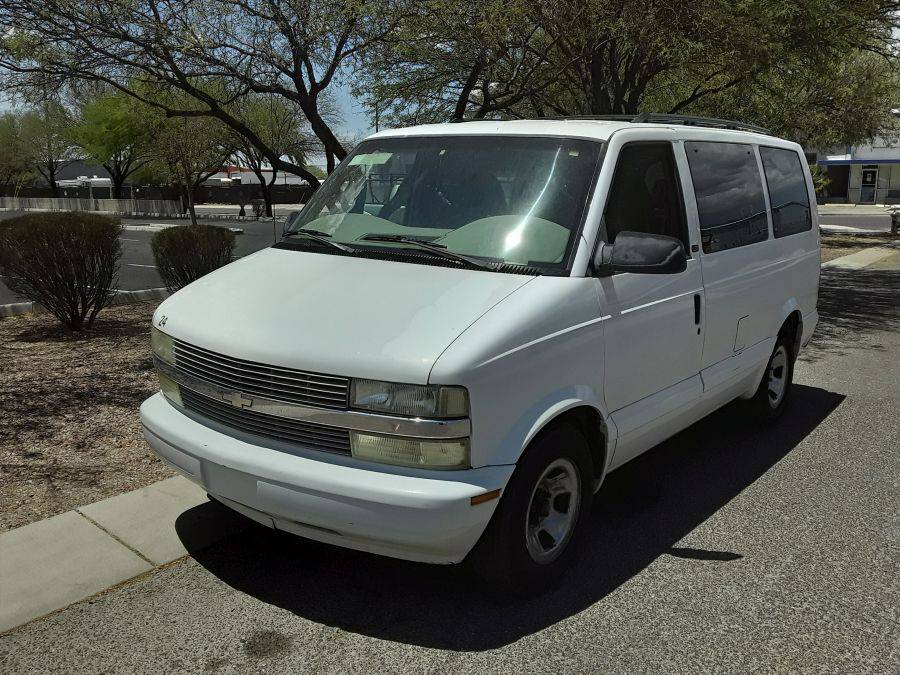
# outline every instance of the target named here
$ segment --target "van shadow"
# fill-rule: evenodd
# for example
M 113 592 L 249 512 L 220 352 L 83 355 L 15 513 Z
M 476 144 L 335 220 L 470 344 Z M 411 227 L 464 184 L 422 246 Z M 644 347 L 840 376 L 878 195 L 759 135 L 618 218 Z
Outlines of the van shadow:
M 318 544 L 256 525 L 212 547 L 203 548 L 203 532 L 211 525 L 197 510 L 208 510 L 212 518 L 242 518 L 210 502 L 184 513 L 176 523 L 178 534 L 196 561 L 231 587 L 311 621 L 368 636 L 421 646 L 462 651 L 480 651 L 499 647 L 541 630 L 594 605 L 663 554 L 700 561 L 696 564 L 727 564 L 750 553 L 735 551 L 709 551 L 675 546 L 677 542 L 780 461 L 840 405 L 844 396 L 813 387 L 794 385 L 790 410 L 777 425 L 759 432 L 737 403 L 727 406 L 611 474 L 596 497 L 583 552 L 560 583 L 536 598 L 495 600 L 469 576 L 464 568 L 415 564 Z M 721 540 L 727 547 L 728 533 L 723 531 Z

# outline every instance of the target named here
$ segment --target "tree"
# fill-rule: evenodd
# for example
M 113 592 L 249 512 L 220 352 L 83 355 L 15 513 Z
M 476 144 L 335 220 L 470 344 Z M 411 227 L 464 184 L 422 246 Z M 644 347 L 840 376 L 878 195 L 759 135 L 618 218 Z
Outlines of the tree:
M 59 172 L 78 158 L 77 146 L 71 139 L 73 120 L 69 111 L 58 101 L 51 99 L 44 99 L 35 108 L 22 115 L 21 136 L 23 146 L 29 148 L 33 167 L 48 184 L 55 198 L 59 193 L 57 181 Z
M 305 122 L 301 109 L 279 97 L 270 95 L 248 95 L 235 103 L 234 115 L 255 132 L 264 143 L 281 157 L 288 156 L 293 163 L 305 166 L 305 157 L 316 149 L 315 139 L 305 129 Z M 272 188 L 278 176 L 278 168 L 270 165 L 262 152 L 244 136 L 233 132 L 233 142 L 237 149 L 236 155 L 239 161 L 247 164 L 259 181 L 261 195 L 265 204 L 265 215 L 272 216 Z
M 34 176 L 31 170 L 32 161 L 30 150 L 23 141 L 23 121 L 21 115 L 9 112 L 0 115 L 0 186 L 5 190 L 14 185 L 17 193 L 20 186 Z
M 146 172 L 152 173 L 158 180 L 179 186 L 191 223 L 196 226 L 195 196 L 197 188 L 206 180 L 221 170 L 235 150 L 229 129 L 215 119 L 207 117 L 185 117 L 167 118 L 160 117 L 155 121 L 158 125 L 149 150 L 153 162 L 144 168 Z
M 391 32 L 416 5 L 412 0 L 245 0 L 142 0 L 126 3 L 82 3 L 65 0 L 4 0 L 0 23 L 0 66 L 17 76 L 11 87 L 50 87 L 71 79 L 105 83 L 159 108 L 171 116 L 211 116 L 223 122 L 252 143 L 274 168 L 296 174 L 317 186 L 319 180 L 303 167 L 282 157 L 231 111 L 232 104 L 248 93 L 274 95 L 299 106 L 323 148 L 330 171 L 347 152 L 321 112 L 323 100 L 342 69 Z M 142 97 L 141 87 L 152 83 L 188 94 L 183 107 L 173 107 Z M 211 92 L 209 82 L 219 85 Z
M 103 165 L 111 177 L 113 198 L 121 200 L 123 183 L 150 160 L 150 142 L 158 125 L 152 122 L 155 117 L 153 109 L 115 90 L 111 90 L 92 97 L 82 104 L 80 121 L 73 128 L 73 138 L 91 159 Z
M 567 3 L 536 3 L 518 0 L 472 4 L 461 0 L 423 0 L 422 9 L 372 51 L 373 71 L 357 83 L 358 89 L 395 121 L 593 114 L 633 114 L 644 111 L 682 113 L 740 114 L 794 136 L 813 137 L 824 119 L 837 136 L 864 138 L 875 125 L 887 123 L 891 101 L 880 96 L 884 88 L 863 83 L 848 88 L 846 64 L 867 61 L 867 73 L 883 83 L 898 71 L 897 42 L 892 33 L 900 24 L 895 2 L 887 0 L 808 0 L 792 3 L 773 0 L 698 3 L 691 0 L 579 0 Z M 859 116 L 845 114 L 853 107 L 869 109 L 869 119 L 858 127 Z M 817 106 L 822 113 L 814 119 L 805 112 Z M 789 108 L 791 123 L 778 115 Z M 789 98 L 802 91 L 799 102 Z

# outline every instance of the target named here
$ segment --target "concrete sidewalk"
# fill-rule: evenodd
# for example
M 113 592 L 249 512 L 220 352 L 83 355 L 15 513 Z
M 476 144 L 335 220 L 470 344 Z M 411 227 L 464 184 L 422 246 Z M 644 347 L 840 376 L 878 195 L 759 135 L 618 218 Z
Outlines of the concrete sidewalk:
M 197 506 L 208 502 L 204 489 L 179 476 L 0 534 L 0 633 L 89 597 L 188 554 L 176 529 L 176 521 Z M 244 524 L 240 519 L 215 517 L 216 510 L 198 510 L 202 521 L 190 523 L 192 549 L 203 548 L 239 530 Z
M 849 204 L 819 204 L 817 208 L 819 215 L 865 216 L 890 214 L 892 208 L 900 208 L 900 205 Z

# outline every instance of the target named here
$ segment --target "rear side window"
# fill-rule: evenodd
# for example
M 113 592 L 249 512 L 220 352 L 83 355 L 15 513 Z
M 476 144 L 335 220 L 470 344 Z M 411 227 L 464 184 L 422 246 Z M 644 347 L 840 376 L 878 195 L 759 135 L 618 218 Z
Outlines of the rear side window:
M 778 238 L 811 230 L 811 214 L 807 187 L 799 154 L 790 150 L 761 146 L 760 150 L 771 206 L 774 236 Z
M 758 165 L 751 145 L 713 142 L 685 142 L 698 207 L 703 249 L 705 253 L 717 252 L 764 241 L 768 236 L 766 209 Z
M 686 251 L 689 247 L 687 240 L 683 204 L 673 150 L 670 142 L 658 143 L 635 143 L 624 146 L 620 152 L 605 212 L 606 240 L 612 244 L 620 231 L 627 231 L 666 235 L 682 240 Z

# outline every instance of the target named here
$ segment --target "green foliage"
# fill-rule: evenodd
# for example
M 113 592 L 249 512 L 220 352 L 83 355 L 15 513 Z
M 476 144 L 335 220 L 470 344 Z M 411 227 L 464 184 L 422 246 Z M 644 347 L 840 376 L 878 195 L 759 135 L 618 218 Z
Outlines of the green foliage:
M 12 291 L 39 303 L 71 330 L 78 331 L 90 328 L 100 310 L 110 302 L 119 268 L 121 224 L 116 219 L 88 213 L 63 213 L 27 214 L 0 222 L 0 272 L 6 284 Z
M 22 115 L 20 131 L 22 146 L 30 149 L 31 166 L 48 184 L 56 195 L 57 189 L 57 176 L 60 170 L 79 157 L 77 147 L 72 138 L 72 132 L 74 121 L 70 111 L 58 100 L 46 97 Z
M 103 165 L 112 177 L 115 198 L 120 198 L 122 183 L 149 162 L 151 143 L 159 125 L 153 111 L 133 98 L 119 92 L 106 92 L 89 98 L 81 110 L 81 118 L 72 131 L 72 137 L 90 159 Z
M 304 166 L 307 170 L 318 178 L 322 180 L 326 178 L 326 172 L 317 166 L 308 164 Z
M 830 184 L 830 179 L 826 171 L 822 167 L 817 164 L 814 164 L 809 166 L 816 194 L 820 196 L 824 195 L 827 188 Z
M 22 116 L 11 112 L 7 112 L 0 116 L 0 187 L 7 187 L 12 185 L 17 188 L 34 178 L 32 167 L 32 149 L 23 142 Z
M 231 262 L 235 245 L 235 234 L 225 228 L 206 225 L 191 225 L 167 228 L 156 233 L 151 240 L 151 246 L 158 271 L 166 287 L 170 292 L 174 292 L 218 268 Z
M 357 90 L 385 122 L 399 124 L 488 117 L 524 117 L 585 114 L 632 114 L 645 111 L 688 113 L 737 118 L 762 124 L 789 138 L 812 144 L 856 142 L 866 139 L 890 121 L 890 107 L 900 99 L 897 41 L 890 29 L 897 25 L 896 4 L 877 0 L 810 0 L 788 3 L 778 0 L 759 0 L 695 2 L 691 0 L 582 0 L 570 3 L 536 3 L 525 0 L 470 2 L 463 0 L 422 0 L 418 11 L 406 17 L 397 31 L 370 50 L 371 68 L 357 79 Z

